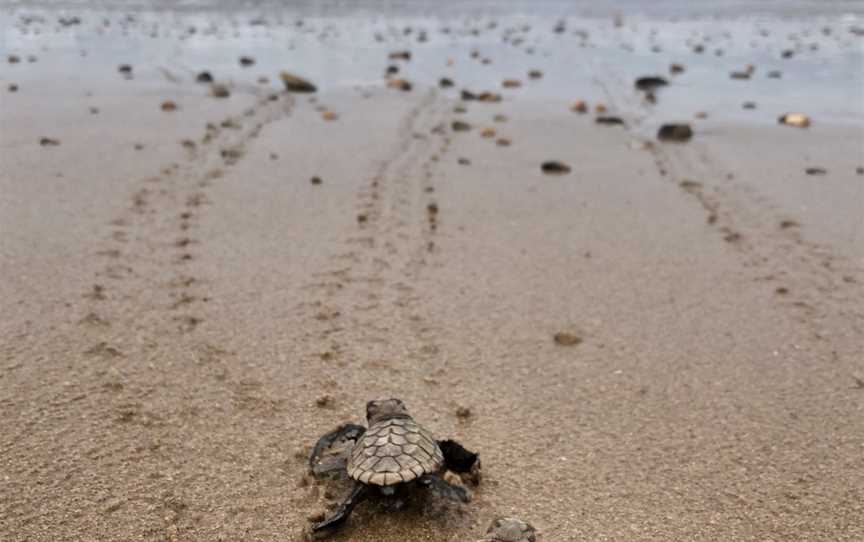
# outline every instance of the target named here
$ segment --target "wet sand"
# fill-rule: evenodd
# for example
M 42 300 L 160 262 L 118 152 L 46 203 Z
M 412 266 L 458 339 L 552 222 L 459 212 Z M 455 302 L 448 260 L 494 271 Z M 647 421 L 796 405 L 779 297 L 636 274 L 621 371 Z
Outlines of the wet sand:
M 861 16 L 800 2 L 791 13 L 645 14 L 568 10 L 553 2 L 531 11 L 520 4 L 438 12 L 403 7 L 388 15 L 326 3 L 326 8 L 239 10 L 187 4 L 175 10 L 5 6 L 0 11 L 0 490 L 0 537 L 4 540 L 300 540 L 311 516 L 343 496 L 345 484 L 309 481 L 304 457 L 319 435 L 346 421 L 361 422 L 367 399 L 402 397 L 417 420 L 441 438 L 452 437 L 481 454 L 485 477 L 467 506 L 429 500 L 400 511 L 387 502 L 363 504 L 333 541 L 476 541 L 494 517 L 513 514 L 537 526 L 543 540 L 864 540 L 864 243 L 864 123 Z M 659 143 L 654 136 L 661 122 L 691 122 L 695 135 L 687 144 Z M 662 75 L 671 81 L 651 105 L 632 86 L 636 76 Z M 280 69 L 307 77 L 319 86 L 313 95 L 283 93 Z M 232 90 L 229 99 L 214 98 L 194 76 L 205 69 Z M 795 110 L 812 116 L 807 130 L 780 125 L 776 117 Z M 386 87 L 389 64 L 414 84 L 409 93 Z M 462 89 L 501 93 L 499 104 L 461 100 Z M 626 124 L 606 127 L 593 122 L 597 102 Z M 539 164 L 554 158 L 572 167 L 567 175 L 544 175 Z M 577 335 L 579 344 L 564 346 L 552 340 L 559 331 Z M 750 81 L 729 79 L 749 63 L 756 67 Z M 411 61 L 388 60 L 388 53 L 407 48 Z M 587 100 L 591 113 L 569 111 L 576 99 Z M 455 119 L 471 123 L 468 132 L 452 131 Z M 672 62 L 685 64 L 684 74 L 668 75 Z M 521 80 L 519 88 L 501 88 L 506 77 Z M 455 88 L 438 88 L 440 77 L 454 79 Z M 132 65 L 131 79 L 117 71 L 120 64 Z

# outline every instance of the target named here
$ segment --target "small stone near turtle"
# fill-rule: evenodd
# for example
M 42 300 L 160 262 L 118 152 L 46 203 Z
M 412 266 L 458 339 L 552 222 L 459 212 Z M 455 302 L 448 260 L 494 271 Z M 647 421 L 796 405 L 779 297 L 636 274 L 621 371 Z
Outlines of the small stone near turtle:
M 175 111 L 179 108 L 178 107 L 176 103 L 170 100 L 165 100 L 160 106 L 161 110 L 165 112 L 171 112 Z
M 577 100 L 570 107 L 571 111 L 582 114 L 587 113 L 588 109 L 587 103 L 583 100 Z
M 463 406 L 459 406 L 456 410 L 456 415 L 458 418 L 465 419 L 471 417 L 472 413 L 471 409 Z
M 454 86 L 454 83 L 452 79 L 444 77 L 439 80 L 439 87 L 442 88 L 450 88 Z
M 805 173 L 808 175 L 823 175 L 827 174 L 827 170 L 825 168 L 819 167 L 809 167 L 805 169 Z
M 471 130 L 471 125 L 466 122 L 457 120 L 451 123 L 451 129 L 455 132 L 463 132 Z
M 319 407 L 325 407 L 331 404 L 333 400 L 333 399 L 330 395 L 324 394 L 326 395 L 319 396 L 316 400 L 316 405 Z
M 663 124 L 658 131 L 657 136 L 660 141 L 683 142 L 689 141 L 693 135 L 693 131 L 689 124 Z
M 368 216 L 365 214 L 358 214 L 357 217 L 357 222 L 360 224 L 366 223 L 368 219 Z
M 39 141 L 40 145 L 43 146 L 56 146 L 60 145 L 60 143 L 59 139 L 47 137 L 41 137 Z
M 307 520 L 312 523 L 317 523 L 323 521 L 326 516 L 326 512 L 322 510 L 317 510 L 312 512 L 307 515 Z
M 322 180 L 321 178 L 317 176 L 313 176 L 310 180 L 310 183 L 313 185 L 320 185 L 322 184 Z
M 387 75 L 394 75 L 398 73 L 399 73 L 399 67 L 395 65 L 391 65 L 386 68 L 385 73 Z
M 201 83 L 211 83 L 215 80 L 212 75 L 209 71 L 200 71 L 196 76 L 196 82 Z
M 226 98 L 230 96 L 230 91 L 226 85 L 222 84 L 213 84 L 211 87 L 211 96 L 218 98 Z
M 528 72 L 528 74 L 529 78 L 534 79 L 539 79 L 543 77 L 543 73 L 541 70 L 537 69 L 533 69 Z
M 309 81 L 286 71 L 282 71 L 280 74 L 280 78 L 288 92 L 305 93 L 317 92 L 317 87 Z
M 779 123 L 795 127 L 804 128 L 809 127 L 811 123 L 810 117 L 806 115 L 799 113 L 788 113 L 779 117 L 778 120 Z
M 579 344 L 583 342 L 582 338 L 575 334 L 567 332 L 558 332 L 553 336 L 555 343 L 564 346 L 574 346 Z
M 484 538 L 477 542 L 536 542 L 536 529 L 531 525 L 517 518 L 509 517 L 501 517 L 494 520 L 490 525 Z
M 257 62 L 256 61 L 253 57 L 249 56 L 241 56 L 239 59 L 239 64 L 244 67 L 248 67 L 253 65 Z
M 595 118 L 595 123 L 603 125 L 625 125 L 624 120 L 617 116 L 599 116 Z
M 546 161 L 541 164 L 541 172 L 548 174 L 555 174 L 559 175 L 566 174 L 571 172 L 571 168 L 566 164 L 562 162 L 554 160 Z

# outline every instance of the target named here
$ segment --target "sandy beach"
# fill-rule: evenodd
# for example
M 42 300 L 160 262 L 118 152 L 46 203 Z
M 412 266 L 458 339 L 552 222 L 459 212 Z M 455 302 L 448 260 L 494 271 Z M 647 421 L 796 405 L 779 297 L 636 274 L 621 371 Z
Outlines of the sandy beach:
M 304 540 L 311 519 L 342 499 L 347 482 L 312 480 L 305 459 L 318 436 L 345 422 L 363 423 L 366 400 L 401 397 L 416 419 L 440 438 L 454 438 L 481 455 L 484 477 L 467 505 L 428 498 L 401 510 L 385 498 L 363 503 L 330 541 L 476 541 L 496 516 L 516 516 L 535 526 L 542 541 L 864 541 L 864 8 L 853 2 L 759 2 L 719 8 L 660 1 L 651 12 L 637 2 L 312 3 L 126 2 L 0 2 L 0 541 L 195 540 Z M 658 141 L 658 127 L 674 121 L 693 128 L 687 142 Z M 285 92 L 282 70 L 314 82 L 315 93 Z M 633 86 L 643 76 L 660 76 L 668 83 L 650 94 Z M 788 112 L 807 115 L 809 127 L 786 126 L 777 119 Z M 544 174 L 540 165 L 555 159 L 570 168 L 566 173 Z

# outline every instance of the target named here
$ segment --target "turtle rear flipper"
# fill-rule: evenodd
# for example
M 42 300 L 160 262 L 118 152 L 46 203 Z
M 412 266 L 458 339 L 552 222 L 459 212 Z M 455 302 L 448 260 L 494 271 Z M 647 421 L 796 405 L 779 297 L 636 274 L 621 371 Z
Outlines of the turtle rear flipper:
M 368 495 L 369 489 L 366 485 L 355 482 L 352 490 L 346 498 L 329 517 L 318 523 L 312 525 L 312 531 L 316 532 L 340 526 L 346 521 L 356 505 L 363 501 Z
M 309 467 L 313 474 L 318 475 L 326 474 L 329 471 L 344 467 L 345 463 L 344 458 L 334 466 L 329 466 L 322 464 L 322 459 L 325 452 L 330 451 L 334 444 L 341 440 L 349 440 L 356 441 L 362 437 L 367 428 L 354 424 L 345 424 L 330 432 L 324 435 L 318 440 L 311 453 L 309 459 Z
M 458 485 L 454 485 L 448 482 L 441 477 L 435 474 L 427 474 L 418 479 L 419 484 L 428 488 L 439 496 L 467 503 L 471 501 L 471 493 L 464 487 Z

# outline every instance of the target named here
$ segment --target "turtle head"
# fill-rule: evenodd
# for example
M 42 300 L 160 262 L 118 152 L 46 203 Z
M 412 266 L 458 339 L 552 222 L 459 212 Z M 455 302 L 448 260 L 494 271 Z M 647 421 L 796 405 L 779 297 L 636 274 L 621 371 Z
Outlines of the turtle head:
M 403 417 L 410 417 L 404 403 L 398 399 L 392 398 L 388 399 L 375 400 L 367 402 L 367 422 L 371 425 L 377 422 L 392 418 Z

